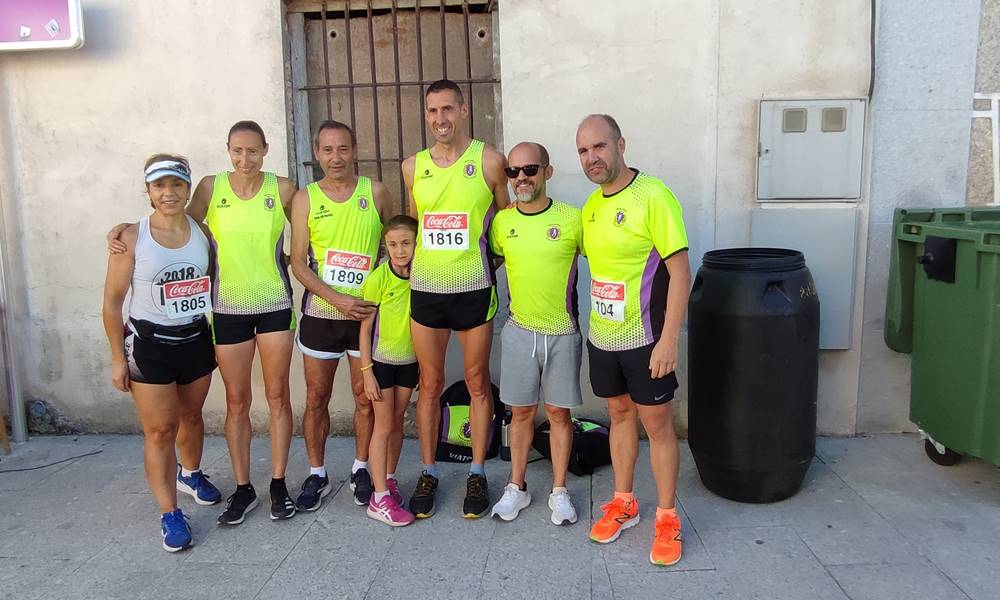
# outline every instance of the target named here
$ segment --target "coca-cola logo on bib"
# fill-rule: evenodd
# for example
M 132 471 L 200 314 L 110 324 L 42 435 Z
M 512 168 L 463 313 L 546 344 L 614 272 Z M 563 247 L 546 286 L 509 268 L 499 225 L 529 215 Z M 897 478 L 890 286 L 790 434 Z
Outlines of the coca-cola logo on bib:
M 425 229 L 446 230 L 468 229 L 468 215 L 463 213 L 435 213 L 425 215 L 423 219 L 423 226 Z
M 618 283 L 611 283 L 596 281 L 592 281 L 591 290 L 591 296 L 606 300 L 619 301 L 623 301 L 625 296 L 624 284 Z
M 164 294 L 166 299 L 170 299 L 185 298 L 209 292 L 210 290 L 210 281 L 208 277 L 203 277 L 195 280 L 167 283 L 164 284 Z
M 326 263 L 328 266 L 368 271 L 371 261 L 371 257 L 367 255 L 336 251 L 330 251 L 327 255 Z

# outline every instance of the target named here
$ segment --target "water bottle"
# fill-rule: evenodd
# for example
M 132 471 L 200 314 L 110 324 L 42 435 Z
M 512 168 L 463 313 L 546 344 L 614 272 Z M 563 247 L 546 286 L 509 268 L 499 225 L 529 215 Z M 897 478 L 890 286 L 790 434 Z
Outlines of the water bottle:
M 506 409 L 503 416 L 501 430 L 501 443 L 499 452 L 501 460 L 509 462 L 511 460 L 510 453 L 508 432 L 510 423 L 512 418 L 512 414 L 510 410 Z

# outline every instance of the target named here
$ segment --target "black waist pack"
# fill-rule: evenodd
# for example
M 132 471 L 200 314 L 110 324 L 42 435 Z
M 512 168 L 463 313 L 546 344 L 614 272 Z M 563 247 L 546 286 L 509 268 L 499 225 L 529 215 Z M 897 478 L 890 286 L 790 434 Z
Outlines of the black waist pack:
M 467 463 L 472 462 L 471 433 L 471 425 L 469 419 L 469 410 L 471 398 L 464 380 L 460 380 L 447 388 L 440 397 L 441 419 L 435 457 L 437 461 Z M 492 384 L 494 411 L 487 444 L 487 459 L 493 458 L 499 453 L 500 431 L 503 409 L 498 387 Z
M 590 475 L 598 467 L 611 464 L 611 459 L 608 427 L 598 422 L 583 418 L 572 418 L 573 430 L 573 437 L 568 470 L 576 476 Z M 533 447 L 544 457 L 551 460 L 549 422 L 546 420 L 535 429 L 533 440 Z

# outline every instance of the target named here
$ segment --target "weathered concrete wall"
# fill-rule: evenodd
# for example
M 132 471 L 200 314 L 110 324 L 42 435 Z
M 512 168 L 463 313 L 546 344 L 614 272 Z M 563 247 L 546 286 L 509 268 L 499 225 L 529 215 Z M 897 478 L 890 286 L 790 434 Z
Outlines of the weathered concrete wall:
M 574 148 L 574 130 L 581 117 L 591 112 L 607 112 L 618 118 L 627 141 L 627 162 L 662 178 L 673 188 L 684 208 L 695 269 L 706 250 L 748 244 L 751 208 L 755 205 L 756 107 L 760 97 L 863 96 L 868 92 L 868 1 L 855 0 L 833 3 L 805 3 L 789 0 L 691 2 L 686 0 L 634 3 L 595 3 L 580 11 L 578 1 L 538 1 L 500 2 L 500 35 L 504 140 L 508 146 L 522 139 L 535 139 L 549 146 L 556 172 L 551 184 L 552 196 L 581 205 L 593 187 L 582 174 Z M 854 351 L 822 353 L 819 428 L 828 433 L 854 433 L 859 347 L 856 341 Z M 681 356 L 681 384 L 676 405 L 677 422 L 683 429 L 686 415 L 685 357 Z M 585 412 L 601 414 L 604 404 L 588 393 Z M 584 365 L 585 390 L 589 386 Z
M 870 222 L 867 231 L 869 249 L 866 269 L 858 431 L 871 432 L 909 430 L 909 357 L 889 350 L 883 342 L 885 300 L 887 285 L 893 212 L 896 207 L 936 207 L 959 206 L 965 204 L 970 137 L 971 112 L 981 3 L 972 1 L 886 0 L 880 2 L 879 28 L 872 142 Z
M 224 144 L 230 124 L 246 117 L 259 121 L 270 139 L 270 153 L 265 165 L 281 174 L 288 172 L 280 0 L 256 0 L 238 11 L 226 2 L 191 2 L 165 9 L 166 4 L 120 0 L 88 0 L 84 12 L 87 41 L 84 49 L 0 55 L 0 183 L 15 300 L 11 308 L 19 330 L 13 332 L 26 397 L 45 400 L 73 426 L 104 431 L 132 430 L 137 426 L 130 398 L 110 387 L 108 351 L 100 317 L 106 260 L 104 233 L 114 222 L 133 221 L 149 211 L 141 183 L 144 158 L 156 151 L 177 151 L 189 157 L 197 177 L 230 167 Z M 206 414 L 211 427 L 220 430 L 225 408 L 220 378 L 215 379 Z

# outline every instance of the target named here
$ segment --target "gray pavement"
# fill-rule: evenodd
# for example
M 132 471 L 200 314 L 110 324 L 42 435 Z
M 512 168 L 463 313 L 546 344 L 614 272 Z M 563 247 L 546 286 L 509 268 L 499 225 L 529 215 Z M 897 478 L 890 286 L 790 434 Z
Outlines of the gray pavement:
M 577 525 L 559 528 L 548 522 L 549 463 L 531 463 L 528 478 L 535 501 L 515 522 L 467 521 L 459 516 L 466 467 L 443 464 L 438 513 L 433 518 L 395 530 L 366 518 L 342 479 L 321 510 L 272 523 L 263 504 L 239 528 L 221 529 L 214 524 L 220 507 L 199 507 L 184 495 L 180 505 L 192 518 L 196 547 L 172 555 L 161 550 L 156 509 L 146 489 L 141 463 L 141 436 L 90 436 L 36 437 L 0 460 L 0 597 L 4 599 L 185 598 L 293 599 L 298 598 L 560 598 L 875 599 L 884 600 L 920 598 L 993 600 L 1000 596 L 1000 470 L 974 459 L 949 468 L 934 465 L 924 455 L 919 438 L 907 434 L 818 441 L 818 453 L 799 495 L 772 505 L 742 505 L 714 496 L 702 486 L 685 443 L 678 496 L 684 524 L 685 556 L 679 565 L 665 570 L 647 564 L 656 500 L 644 446 L 635 486 L 644 520 L 614 543 L 603 547 L 586 540 L 589 524 L 613 489 L 609 467 L 589 477 L 570 477 L 569 487 L 582 518 Z M 203 465 L 225 495 L 233 488 L 224 439 L 208 439 Z M 265 497 L 269 475 L 267 439 L 253 440 L 253 482 Z M 327 445 L 331 474 L 348 473 L 354 442 L 339 437 Z M 411 492 L 417 473 L 417 445 L 408 439 L 400 471 L 403 494 Z M 293 441 L 289 487 L 296 490 L 307 467 L 301 438 Z M 495 459 L 487 465 L 494 499 L 498 497 L 507 465 Z M 40 469 L 11 472 L 97 451 L 98 453 Z

